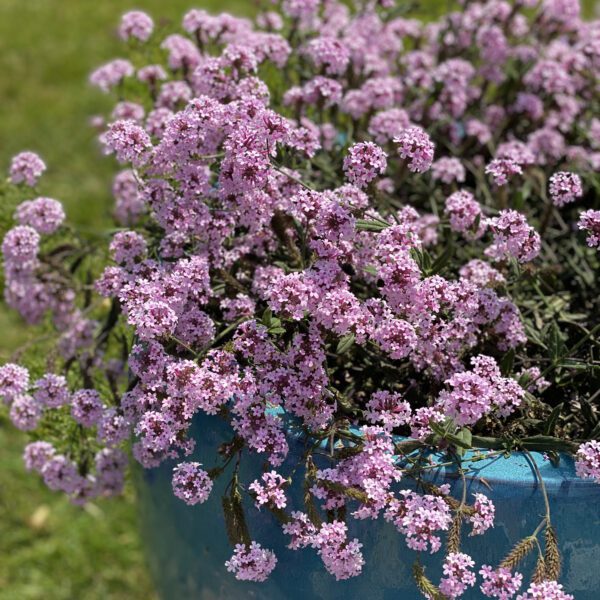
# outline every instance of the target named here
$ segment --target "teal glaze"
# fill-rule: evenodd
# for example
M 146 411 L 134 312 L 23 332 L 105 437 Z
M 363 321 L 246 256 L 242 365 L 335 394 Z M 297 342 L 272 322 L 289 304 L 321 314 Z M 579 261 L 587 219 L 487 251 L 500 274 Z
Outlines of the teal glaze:
M 171 473 L 175 460 L 156 468 L 139 472 L 138 483 L 142 528 L 150 566 L 162 600 L 313 600 L 416 600 L 421 597 L 413 584 L 411 570 L 416 554 L 407 548 L 401 535 L 390 525 L 382 521 L 349 521 L 350 533 L 363 541 L 366 564 L 361 575 L 349 581 L 335 582 L 312 550 L 292 551 L 285 548 L 287 540 L 268 511 L 257 511 L 248 505 L 249 526 L 253 538 L 277 553 L 278 563 L 269 581 L 262 584 L 237 582 L 225 569 L 224 563 L 231 555 L 219 500 L 228 480 L 227 474 L 217 480 L 209 500 L 204 505 L 189 507 L 172 495 Z M 576 479 L 572 461 L 565 456 L 556 468 L 541 455 L 533 453 L 534 458 L 544 477 L 550 501 L 553 522 L 557 530 L 564 561 L 561 581 L 577 600 L 599 600 L 600 590 L 600 485 Z M 508 459 L 496 456 L 469 464 L 473 470 L 467 481 L 469 494 L 481 491 L 491 497 L 496 505 L 496 526 L 483 536 L 464 537 L 463 550 L 472 556 L 478 564 L 497 564 L 515 542 L 533 531 L 544 514 L 543 499 L 527 457 L 517 452 Z M 231 437 L 229 427 L 217 417 L 203 416 L 194 422 L 191 433 L 197 441 L 197 450 L 188 460 L 200 461 L 208 469 L 215 465 L 215 449 Z M 449 483 L 455 496 L 461 497 L 462 484 L 452 469 L 440 467 L 432 476 L 436 483 Z M 250 482 L 262 472 L 264 461 L 255 456 L 246 456 L 242 463 L 241 481 Z M 435 555 L 422 558 L 433 581 L 439 580 L 441 551 Z M 294 464 L 302 455 L 304 443 L 298 438 L 291 446 L 287 464 Z M 290 491 L 294 507 L 302 510 L 301 491 L 298 486 Z M 485 598 L 477 588 L 463 597 L 468 600 Z M 524 570 L 529 573 L 533 565 L 531 557 Z M 323 455 L 321 467 L 328 463 Z

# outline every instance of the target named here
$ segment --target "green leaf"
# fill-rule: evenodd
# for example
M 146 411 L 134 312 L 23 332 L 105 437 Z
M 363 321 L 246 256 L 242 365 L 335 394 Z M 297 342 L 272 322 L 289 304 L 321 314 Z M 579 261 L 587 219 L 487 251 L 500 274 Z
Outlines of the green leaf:
M 449 262 L 453 255 L 454 251 L 454 246 L 451 240 L 450 241 L 442 253 L 436 258 L 431 267 L 429 274 L 434 275 L 438 273 L 444 269 Z
M 565 352 L 565 344 L 559 327 L 555 320 L 553 321 L 550 327 L 547 335 L 546 342 L 551 358 L 555 361 L 562 357 Z
M 515 355 L 515 349 L 510 349 L 502 358 L 500 365 L 500 368 L 503 376 L 508 376 L 512 372 L 514 363 Z
M 337 345 L 336 352 L 338 354 L 344 354 L 351 349 L 355 342 L 355 336 L 352 332 L 342 337 L 339 341 Z
M 529 340 L 539 346 L 547 350 L 548 348 L 544 342 L 535 326 L 531 324 L 528 320 L 524 320 L 524 326 L 526 334 Z
M 425 250 L 421 248 L 413 248 L 410 253 L 422 272 L 427 275 L 431 274 L 430 273 L 431 267 L 432 262 L 430 254 Z
M 266 326 L 267 328 L 270 327 L 271 323 L 272 315 L 272 310 L 268 307 L 263 313 L 261 320 L 262 324 Z
M 548 436 L 552 436 L 554 434 L 555 430 L 561 411 L 563 407 L 563 402 L 554 408 L 548 418 L 544 430 L 544 434 Z
M 559 452 L 574 453 L 577 449 L 577 444 L 551 436 L 543 435 L 536 435 L 521 439 L 518 443 L 520 447 L 531 451 L 544 452 L 548 452 L 552 451 Z
M 360 231 L 366 231 L 379 232 L 384 230 L 390 227 L 390 224 L 386 223 L 382 221 L 364 220 L 356 220 L 356 229 Z
M 467 449 L 472 449 L 472 437 L 470 431 L 466 435 L 464 432 L 469 430 L 461 429 L 457 435 L 446 431 L 442 424 L 431 421 L 430 424 L 431 429 L 442 438 L 460 448 Z

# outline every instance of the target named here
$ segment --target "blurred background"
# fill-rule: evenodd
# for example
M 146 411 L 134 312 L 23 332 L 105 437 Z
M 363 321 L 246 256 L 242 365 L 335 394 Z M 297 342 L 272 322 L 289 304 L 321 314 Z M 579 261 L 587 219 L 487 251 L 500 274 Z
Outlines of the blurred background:
M 0 0 L 0 177 L 5 177 L 11 156 L 24 149 L 38 152 L 49 166 L 40 186 L 44 194 L 63 201 L 70 221 L 87 227 L 101 227 L 110 223 L 112 162 L 101 158 L 88 118 L 107 111 L 112 101 L 87 85 L 88 72 L 103 62 L 124 55 L 125 49 L 115 33 L 121 13 L 134 8 L 146 11 L 158 22 L 178 24 L 186 10 L 193 7 L 249 15 L 253 10 L 253 0 L 67 0 Z M 26 437 L 16 431 L 0 415 L 0 600 L 88 600 L 105 599 L 152 600 L 154 596 L 138 535 L 134 495 L 130 488 L 122 500 L 93 503 L 85 508 L 71 506 L 63 496 L 46 491 L 38 478 L 24 472 L 21 456 Z M 0 305 L 0 365 L 29 337 L 15 314 Z M 432 17 L 447 6 L 445 0 L 424 0 L 420 12 Z M 594 11 L 590 0 L 584 6 L 588 15 Z

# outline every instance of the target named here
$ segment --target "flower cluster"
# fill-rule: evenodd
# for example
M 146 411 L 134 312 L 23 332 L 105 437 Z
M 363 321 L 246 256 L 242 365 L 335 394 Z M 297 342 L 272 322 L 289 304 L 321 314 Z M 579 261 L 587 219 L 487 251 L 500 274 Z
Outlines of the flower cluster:
M 200 463 L 191 463 L 181 463 L 174 469 L 172 483 L 174 495 L 183 500 L 186 504 L 193 505 L 205 502 L 211 492 L 212 486 L 212 481 L 206 472 L 200 468 Z
M 276 566 L 277 556 L 252 539 L 245 506 L 276 513 L 293 550 L 312 548 L 338 581 L 359 575 L 365 562 L 360 539 L 349 539 L 347 519 L 385 519 L 393 524 L 412 550 L 437 552 L 463 518 L 476 536 L 493 526 L 495 505 L 482 493 L 458 508 L 445 486 L 417 491 L 409 486 L 433 448 L 456 460 L 458 449 L 471 444 L 469 430 L 500 437 L 539 434 L 536 424 L 563 400 L 567 385 L 579 399 L 595 385 L 581 376 L 585 345 L 570 342 L 582 331 L 596 331 L 581 313 L 599 308 L 591 281 L 599 261 L 589 248 L 600 247 L 600 211 L 592 193 L 600 160 L 600 123 L 590 108 L 597 94 L 598 26 L 581 22 L 576 2 L 520 3 L 511 8 L 493 0 L 464 4 L 432 25 L 398 15 L 388 0 L 360 3 L 356 11 L 339 0 L 283 0 L 280 13 L 264 12 L 253 21 L 191 9 L 183 18 L 182 30 L 159 40 L 150 16 L 137 10 L 123 15 L 118 34 L 135 51 L 132 61 L 120 58 L 99 67 L 90 77 L 91 84 L 118 97 L 109 120 L 98 119 L 100 146 L 123 166 L 112 182 L 118 230 L 93 260 L 93 243 L 65 228 L 61 203 L 47 197 L 22 197 L 2 243 L 6 302 L 31 323 L 47 322 L 59 335 L 55 372 L 39 372 L 10 363 L 0 368 L 0 394 L 16 427 L 29 431 L 53 421 L 75 426 L 81 435 L 31 443 L 25 453 L 25 466 L 76 501 L 117 493 L 123 486 L 124 455 L 120 448 L 134 435 L 133 457 L 147 469 L 173 459 L 172 493 L 189 505 L 212 502 L 213 479 L 225 476 L 235 507 L 238 538 L 227 568 L 240 580 L 264 581 Z M 189 456 L 204 440 L 191 437 L 191 424 L 199 415 L 226 420 L 231 438 L 218 449 L 224 463 L 207 472 Z M 475 562 L 454 543 L 444 561 L 439 593 L 457 599 L 476 583 Z M 480 589 L 488 597 L 512 598 L 524 583 L 521 573 L 483 565 Z M 27 151 L 15 157 L 8 171 L 17 196 L 36 185 L 46 165 Z M 600 481 L 598 441 L 578 447 L 578 475 Z M 287 461 L 291 430 L 307 439 L 305 461 L 291 469 Z M 566 597 L 555 582 L 537 582 L 521 598 Z M 260 455 L 265 471 L 242 482 L 238 466 L 250 453 Z M 305 512 L 298 511 L 292 491 L 303 476 Z M 326 444 L 331 463 L 317 467 L 312 455 Z M 573 438 L 586 429 L 578 415 L 566 421 Z M 540 328 L 560 312 L 565 330 Z M 164 64 L 144 63 L 143 56 L 164 57 Z M 405 452 L 396 435 L 412 437 Z

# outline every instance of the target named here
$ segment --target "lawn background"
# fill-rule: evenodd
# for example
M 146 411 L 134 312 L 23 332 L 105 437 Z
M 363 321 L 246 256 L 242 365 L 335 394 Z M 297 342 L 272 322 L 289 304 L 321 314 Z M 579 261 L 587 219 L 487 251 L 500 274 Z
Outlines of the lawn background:
M 101 227 L 110 221 L 110 182 L 114 167 L 112 162 L 101 157 L 88 121 L 91 115 L 106 112 L 111 100 L 87 86 L 87 74 L 96 66 L 124 53 L 124 48 L 116 36 L 116 27 L 120 14 L 134 7 L 149 12 L 156 21 L 167 20 L 177 24 L 188 7 L 194 7 L 248 14 L 253 10 L 253 0 L 136 0 L 0 0 L 0 178 L 5 173 L 12 155 L 24 149 L 37 151 L 49 165 L 41 187 L 44 194 L 64 201 L 70 221 L 90 227 Z M 84 509 L 72 506 L 62 496 L 48 492 L 37 478 L 24 473 L 21 456 L 26 437 L 13 430 L 0 409 L 0 600 L 133 600 L 154 598 L 138 535 L 133 491 L 129 487 L 124 499 L 93 504 Z M 4 362 L 15 348 L 29 336 L 15 315 L 0 305 L 0 362 Z M 437 9 L 446 4 L 437 0 L 427 0 L 423 6 Z M 587 14 L 592 12 L 592 3 L 587 3 Z

